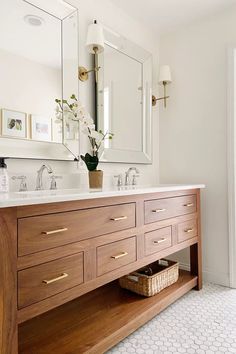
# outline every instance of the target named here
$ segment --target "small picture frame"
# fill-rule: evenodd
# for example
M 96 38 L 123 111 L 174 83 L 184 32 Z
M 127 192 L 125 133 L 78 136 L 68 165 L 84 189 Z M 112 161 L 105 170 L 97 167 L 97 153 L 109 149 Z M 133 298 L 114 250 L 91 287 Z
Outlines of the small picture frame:
M 51 142 L 52 140 L 52 123 L 51 118 L 38 115 L 31 114 L 31 138 L 32 140 L 41 141 L 46 141 Z
M 22 139 L 26 139 L 27 137 L 27 114 L 23 112 L 20 112 L 8 109 L 2 109 L 1 112 L 1 133 L 3 137 L 17 138 Z

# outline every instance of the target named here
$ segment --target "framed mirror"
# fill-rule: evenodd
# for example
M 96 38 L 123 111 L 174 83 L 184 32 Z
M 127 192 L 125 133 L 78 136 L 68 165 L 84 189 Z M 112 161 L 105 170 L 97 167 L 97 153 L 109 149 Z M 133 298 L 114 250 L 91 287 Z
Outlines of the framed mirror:
M 79 155 L 79 129 L 78 124 L 56 111 L 57 105 L 54 99 L 69 99 L 72 94 L 78 95 L 78 10 L 66 2 L 58 0 L 53 1 L 39 0 L 1 0 L 0 9 L 0 76 L 5 85 L 0 85 L 0 108 L 1 112 L 0 129 L 0 156 L 12 158 L 23 158 L 69 160 L 77 159 Z
M 98 66 L 100 67 L 98 75 L 98 81 L 96 87 L 96 98 L 97 128 L 105 132 L 110 132 L 114 134 L 114 139 L 105 141 L 101 161 L 106 162 L 135 163 L 150 164 L 152 161 L 152 106 L 151 102 L 152 94 L 152 55 L 148 52 L 134 43 L 111 30 L 104 27 L 105 47 L 104 52 L 98 55 Z

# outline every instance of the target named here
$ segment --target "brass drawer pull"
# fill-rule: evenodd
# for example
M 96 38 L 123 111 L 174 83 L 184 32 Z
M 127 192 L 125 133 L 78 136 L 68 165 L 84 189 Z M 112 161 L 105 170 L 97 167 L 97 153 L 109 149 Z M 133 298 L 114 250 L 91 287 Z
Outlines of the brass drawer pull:
M 43 280 L 42 282 L 48 285 L 49 284 L 56 282 L 65 278 L 69 276 L 68 275 L 67 273 L 62 273 L 61 275 L 55 278 L 48 280 Z
M 194 206 L 194 203 L 188 203 L 186 204 L 182 205 L 186 207 L 190 207 Z
M 151 211 L 154 213 L 158 213 L 166 211 L 166 209 L 164 208 L 160 208 L 162 209 L 157 209 Z
M 128 255 L 128 252 L 121 252 L 123 253 L 113 256 L 110 257 L 113 259 L 118 259 Z
M 162 238 L 158 240 L 154 240 L 153 243 L 155 244 L 159 244 L 164 242 L 168 239 L 164 238 Z
M 184 230 L 184 232 L 189 233 L 193 232 L 195 230 L 193 228 L 189 228 L 189 229 Z
M 128 218 L 127 216 L 122 216 L 118 217 L 114 217 L 109 220 L 113 221 L 117 221 L 124 220 Z
M 60 228 L 62 229 L 58 229 L 50 231 L 42 231 L 42 234 L 47 235 L 49 235 L 57 233 L 61 233 L 69 230 L 67 229 L 69 228 Z

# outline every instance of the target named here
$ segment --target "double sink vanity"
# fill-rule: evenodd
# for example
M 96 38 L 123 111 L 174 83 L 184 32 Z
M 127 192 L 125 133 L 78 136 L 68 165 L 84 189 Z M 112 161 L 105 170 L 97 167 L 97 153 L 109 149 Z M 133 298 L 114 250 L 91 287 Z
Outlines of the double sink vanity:
M 1 354 L 42 354 L 54 352 L 58 354 L 103 353 L 187 292 L 193 288 L 202 289 L 201 260 L 200 201 L 200 190 L 204 185 L 164 186 L 141 188 L 136 187 L 95 192 L 72 190 L 44 192 L 30 192 L 12 193 L 0 196 L 0 329 L 0 342 Z M 190 271 L 180 271 L 179 281 L 152 298 L 144 298 L 120 288 L 117 279 L 139 268 L 190 246 Z

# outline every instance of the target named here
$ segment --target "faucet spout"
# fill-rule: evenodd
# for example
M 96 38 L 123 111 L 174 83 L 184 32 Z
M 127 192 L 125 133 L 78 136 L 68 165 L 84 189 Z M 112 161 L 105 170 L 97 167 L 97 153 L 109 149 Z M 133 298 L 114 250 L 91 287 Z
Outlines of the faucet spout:
M 139 170 L 135 167 L 130 167 L 126 173 L 125 174 L 125 184 L 126 186 L 130 185 L 130 175 L 133 170 L 137 175 L 139 174 Z
M 53 174 L 53 171 L 50 165 L 44 165 L 46 164 L 42 165 L 40 169 L 39 169 L 37 173 L 36 186 L 36 190 L 43 190 L 43 187 L 42 178 L 44 170 L 45 170 L 49 173 L 47 174 Z

